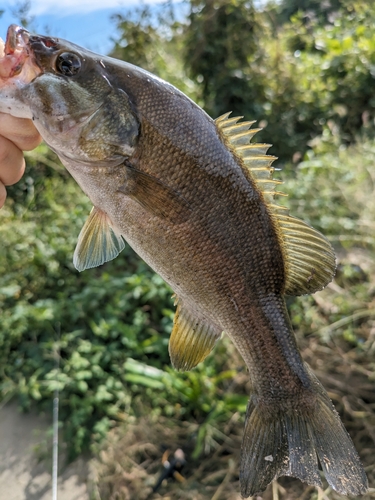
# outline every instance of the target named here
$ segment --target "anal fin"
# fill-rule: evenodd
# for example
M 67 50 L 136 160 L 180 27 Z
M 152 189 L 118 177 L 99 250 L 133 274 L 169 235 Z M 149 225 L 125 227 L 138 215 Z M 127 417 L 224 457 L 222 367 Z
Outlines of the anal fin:
M 169 351 L 173 367 L 178 370 L 185 371 L 190 370 L 206 358 L 213 348 L 216 342 L 221 337 L 221 329 L 217 326 L 211 323 L 201 315 L 184 304 L 179 301 L 174 320 L 174 324 L 169 344 Z

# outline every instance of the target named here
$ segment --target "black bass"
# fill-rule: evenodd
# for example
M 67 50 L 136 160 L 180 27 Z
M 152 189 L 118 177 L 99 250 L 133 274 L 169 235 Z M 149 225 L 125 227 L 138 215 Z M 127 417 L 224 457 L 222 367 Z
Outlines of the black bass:
M 247 497 L 263 491 L 270 482 L 281 475 L 294 476 L 309 484 L 320 486 L 319 462 L 330 485 L 341 494 L 359 495 L 367 491 L 366 475 L 350 438 L 324 389 L 300 355 L 284 302 L 284 296 L 313 293 L 330 283 L 335 270 L 335 255 L 328 241 L 318 232 L 275 203 L 279 181 L 273 179 L 272 156 L 267 155 L 268 145 L 249 142 L 258 130 L 251 128 L 253 122 L 242 122 L 228 113 L 214 120 L 175 87 L 136 66 L 96 54 L 63 40 L 31 34 L 18 26 L 10 26 L 0 61 L 0 111 L 31 119 L 47 144 L 52 148 L 92 202 L 93 208 L 79 236 L 73 260 L 80 272 L 115 258 L 127 242 L 175 290 L 177 307 L 169 348 L 172 364 L 178 370 L 190 370 L 206 358 L 224 331 L 240 352 L 248 368 L 252 387 L 247 411 L 240 466 L 241 494 Z

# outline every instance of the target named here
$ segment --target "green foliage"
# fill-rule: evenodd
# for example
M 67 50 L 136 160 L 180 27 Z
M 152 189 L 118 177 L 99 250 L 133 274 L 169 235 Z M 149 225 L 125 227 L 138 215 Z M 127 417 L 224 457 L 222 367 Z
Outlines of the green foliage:
M 375 19 L 375 13 L 368 3 L 356 2 L 351 5 L 349 14 L 344 8 L 338 12 L 333 22 L 321 28 L 311 21 L 306 23 L 300 15 L 296 15 L 284 35 L 287 45 L 294 50 L 298 60 L 296 65 L 299 76 L 304 72 L 306 76 L 301 78 L 301 88 L 303 92 L 324 118 L 318 121 L 323 126 L 329 119 L 337 127 L 342 139 L 346 142 L 353 142 L 357 136 L 360 130 L 373 136 L 375 103 L 371 89 L 373 85 L 375 56 L 375 39 L 372 27 Z
M 158 16 L 154 16 L 149 6 L 138 7 L 124 15 L 117 15 L 113 17 L 117 29 L 118 35 L 110 55 L 141 67 L 146 70 L 151 72 L 171 83 L 195 100 L 199 99 L 195 83 L 188 77 L 184 68 L 181 53 L 183 49 L 184 40 L 182 34 L 182 25 L 176 21 L 173 6 L 166 3 Z
M 168 342 L 173 319 L 172 292 L 156 274 L 127 247 L 117 259 L 103 266 L 79 274 L 72 265 L 72 256 L 78 233 L 90 209 L 90 204 L 78 187 L 44 145 L 28 156 L 28 170 L 23 179 L 9 190 L 9 199 L 1 214 L 0 238 L 3 243 L 0 249 L 0 272 L 2 279 L 0 290 L 0 395 L 2 399 L 18 396 L 21 406 L 26 409 L 36 402 L 50 411 L 55 389 L 60 391 L 60 414 L 65 438 L 72 456 L 77 454 L 105 435 L 108 429 L 125 414 L 148 412 L 204 421 L 214 418 L 228 418 L 235 405 L 245 408 L 247 397 L 224 392 L 235 372 L 226 366 L 226 350 L 217 359 L 188 374 L 178 374 L 170 369 Z M 204 431 L 198 439 L 197 448 L 206 447 Z
M 331 0 L 327 1 L 315 0 L 282 0 L 281 2 L 276 4 L 276 8 L 278 16 L 278 20 L 280 24 L 289 21 L 296 13 L 302 13 L 305 19 L 314 18 L 321 24 L 325 24 L 336 15 L 336 14 L 343 6 L 342 0 Z
M 375 222 L 375 201 L 373 196 L 375 177 L 375 147 L 373 141 L 367 141 L 347 147 L 337 145 L 337 138 L 326 128 L 321 140 L 305 157 L 293 172 L 290 168 L 283 176 L 284 180 L 283 191 L 289 194 L 288 205 L 292 214 L 302 218 L 323 232 L 329 239 L 337 244 L 347 247 L 355 245 L 374 250 L 375 246 L 374 230 Z
M 51 408 L 54 391 L 59 388 L 63 429 L 72 454 L 78 453 L 105 435 L 108 429 L 127 415 L 155 414 L 200 423 L 199 431 L 195 438 L 194 456 L 212 449 L 216 424 L 229 420 L 234 411 L 244 413 L 248 396 L 242 387 L 240 391 L 233 383 L 241 363 L 226 340 L 217 346 L 213 356 L 190 373 L 176 373 L 170 367 L 167 345 L 173 317 L 171 291 L 128 247 L 115 261 L 80 274 L 73 267 L 71 261 L 77 235 L 90 208 L 86 198 L 50 153 L 43 147 L 30 155 L 28 173 L 10 192 L 8 202 L 1 215 L 0 237 L 3 244 L 0 250 L 0 311 L 2 319 L 0 326 L 0 393 L 3 399 L 17 394 L 24 409 L 37 402 L 45 408 Z M 325 233 L 331 239 L 348 247 L 359 244 L 373 251 L 375 247 L 374 233 L 375 205 L 373 193 L 374 178 L 375 144 L 369 142 L 348 149 L 340 148 L 338 153 L 320 152 L 331 148 L 332 137 L 317 145 L 314 155 L 310 154 L 283 186 L 290 196 L 291 213 L 306 219 Z M 362 270 L 345 263 L 341 266 L 338 281 L 343 293 L 326 298 L 333 304 L 330 315 L 323 314 L 315 297 L 304 297 L 289 303 L 295 328 L 306 333 L 321 330 L 327 339 L 328 325 L 367 306 L 369 284 Z M 361 337 L 347 324 L 334 331 L 355 346 L 361 345 Z
M 156 45 L 160 43 L 160 35 L 158 31 L 151 23 L 151 11 L 147 5 L 136 10 L 129 15 L 124 16 L 120 14 L 114 16 L 113 19 L 117 26 L 117 30 L 122 33 L 121 38 L 115 42 L 115 45 L 110 55 L 119 59 L 122 59 L 130 63 L 138 65 L 150 71 L 157 71 L 161 62 Z
M 260 142 L 271 142 L 274 146 L 272 152 L 283 161 L 298 161 L 322 133 L 329 122 L 337 128 L 341 141 L 352 144 L 360 133 L 374 137 L 374 100 L 372 95 L 375 51 L 373 30 L 375 11 L 368 2 L 343 0 L 323 3 L 310 0 L 303 2 L 285 1 L 280 4 L 266 4 L 260 7 L 247 0 L 211 0 L 207 2 L 190 0 L 190 11 L 186 20 L 178 21 L 170 4 L 160 9 L 157 20 L 147 6 L 124 16 L 116 16 L 118 35 L 112 55 L 139 65 L 172 83 L 200 103 L 213 119 L 230 110 L 235 115 L 258 121 L 261 127 L 267 127 L 257 138 Z
M 284 2 L 284 7 L 288 4 L 294 14 L 288 23 L 282 24 L 283 15 L 271 5 L 257 11 L 252 4 L 244 0 L 217 0 L 209 2 L 192 1 L 189 22 L 185 29 L 186 36 L 185 63 L 192 77 L 201 84 L 201 95 L 208 113 L 214 117 L 229 111 L 247 118 L 260 121 L 261 126 L 267 125 L 267 129 L 259 137 L 258 141 L 273 142 L 274 153 L 283 160 L 302 157 L 312 139 L 320 136 L 327 121 L 332 120 L 346 142 L 353 142 L 361 129 L 372 136 L 374 127 L 373 71 L 375 54 L 373 28 L 375 12 L 370 3 L 361 1 L 329 3 L 324 16 L 314 16 L 313 12 L 321 3 L 312 1 L 301 4 L 301 10 L 296 11 L 293 2 Z
M 255 62 L 260 57 L 256 54 L 257 48 L 256 39 L 258 26 L 255 16 L 255 10 L 250 2 L 245 0 L 238 0 L 229 2 L 220 0 L 205 2 L 194 0 L 191 4 L 191 10 L 185 30 L 185 42 L 184 55 L 185 63 L 191 75 L 201 86 L 201 95 L 206 109 L 211 116 L 216 117 L 230 110 L 237 115 L 242 114 L 252 117 L 259 114 L 254 108 L 264 99 L 263 89 L 260 80 L 255 78 L 249 86 L 247 68 L 251 59 Z
M 71 265 L 76 238 L 90 210 L 90 204 L 54 156 L 43 146 L 28 156 L 28 172 L 18 184 L 9 189 L 7 205 L 1 212 L 0 283 L 0 397 L 17 396 L 25 409 L 35 402 L 51 409 L 54 390 L 60 389 L 61 418 L 71 454 L 79 453 L 126 415 L 162 415 L 200 424 L 195 440 L 194 456 L 209 450 L 215 440 L 215 423 L 226 420 L 239 409 L 244 414 L 247 396 L 243 383 L 240 389 L 231 381 L 244 365 L 226 339 L 216 347 L 213 356 L 191 373 L 182 374 L 171 371 L 167 347 L 174 311 L 168 287 L 127 247 L 115 261 L 80 274 Z M 304 160 L 296 166 L 289 165 L 282 177 L 286 181 L 282 190 L 288 192 L 290 211 L 323 231 L 338 246 L 347 250 L 356 245 L 374 252 L 375 198 L 373 194 L 375 146 L 372 140 L 374 125 L 373 78 L 375 39 L 372 30 L 375 15 L 366 3 L 341 4 L 334 18 L 308 16 L 292 9 L 292 19 L 282 19 L 276 7 L 255 8 L 251 2 L 240 0 L 202 2 L 193 0 L 187 21 L 177 21 L 172 10 L 162 10 L 163 20 L 157 25 L 149 8 L 141 8 L 132 15 L 115 17 L 119 35 L 112 54 L 158 74 L 203 104 L 214 117 L 230 110 L 249 119 L 258 119 L 268 127 L 256 140 L 274 143 L 274 153 L 284 159 Z M 364 339 L 352 323 L 340 323 L 343 314 L 358 321 L 356 310 L 365 310 L 371 299 L 369 274 L 347 261 L 340 264 L 336 286 L 341 293 L 322 292 L 331 309 L 323 310 L 316 295 L 288 302 L 297 331 L 317 332 L 326 340 L 335 334 L 357 349 L 363 349 Z
M 0 326 L 0 357 L 1 375 L 0 390 L 3 397 L 19 393 L 23 407 L 28 407 L 33 400 L 43 400 L 49 404 L 55 387 L 62 391 L 62 415 L 65 432 L 76 453 L 89 443 L 94 427 L 123 411 L 131 399 L 124 384 L 123 366 L 128 356 L 162 366 L 169 362 L 167 351 L 167 335 L 171 328 L 171 309 L 170 290 L 128 247 L 117 260 L 98 270 L 88 271 L 80 275 L 73 267 L 71 260 L 77 236 L 90 207 L 86 199 L 64 169 L 58 166 L 49 153 L 46 162 L 54 165 L 55 171 L 34 160 L 32 153 L 27 176 L 9 192 L 9 199 L 2 213 L 1 228 L 0 271 L 2 278 L 0 290 L 0 308 L 2 320 Z M 40 150 L 35 156 L 45 155 L 46 151 Z M 61 366 L 57 369 L 57 358 Z
M 375 250 L 375 198 L 374 194 L 375 178 L 375 141 L 364 141 L 348 147 L 337 144 L 337 137 L 326 128 L 322 138 L 296 168 L 283 175 L 285 182 L 282 189 L 289 194 L 287 204 L 290 209 L 290 213 L 301 218 L 323 232 L 336 248 L 338 255 L 338 265 L 333 284 L 318 294 L 289 300 L 288 304 L 296 331 L 305 335 L 313 333 L 325 342 L 329 342 L 332 338 L 344 340 L 351 348 L 356 348 L 358 353 L 367 349 L 368 319 L 374 315 L 374 279 L 375 271 L 373 258 Z

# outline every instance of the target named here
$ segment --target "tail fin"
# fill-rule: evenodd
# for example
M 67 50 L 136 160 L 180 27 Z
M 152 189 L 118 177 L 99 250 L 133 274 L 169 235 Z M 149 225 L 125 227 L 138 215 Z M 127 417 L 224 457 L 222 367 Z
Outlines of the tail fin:
M 328 482 L 333 489 L 344 495 L 363 495 L 368 489 L 367 478 L 351 439 L 344 427 L 331 401 L 321 384 L 309 369 L 312 386 L 317 395 L 317 403 L 314 411 L 308 414 L 296 411 L 290 412 L 278 412 L 275 407 L 275 414 L 271 418 L 256 402 L 253 396 L 249 402 L 241 453 L 241 467 L 240 471 L 241 493 L 244 498 L 263 492 L 271 481 L 282 475 L 293 476 L 311 485 L 321 486 L 318 465 L 318 459 Z

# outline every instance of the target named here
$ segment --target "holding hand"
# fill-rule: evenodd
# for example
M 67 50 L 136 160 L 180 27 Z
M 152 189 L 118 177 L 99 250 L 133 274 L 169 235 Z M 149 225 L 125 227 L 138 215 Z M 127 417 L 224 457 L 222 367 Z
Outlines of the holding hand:
M 33 149 L 40 144 L 42 139 L 33 124 L 31 120 L 16 118 L 7 114 L 0 113 L 0 208 L 4 205 L 6 197 L 6 190 L 5 186 L 9 186 L 18 182 L 24 173 L 25 167 L 25 161 L 23 155 L 23 151 L 28 151 Z

